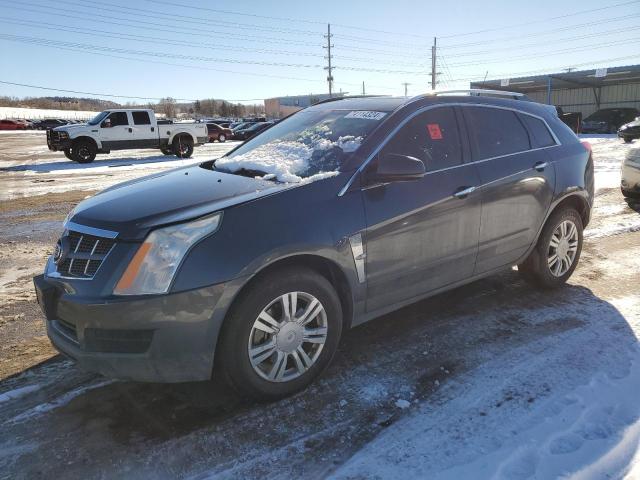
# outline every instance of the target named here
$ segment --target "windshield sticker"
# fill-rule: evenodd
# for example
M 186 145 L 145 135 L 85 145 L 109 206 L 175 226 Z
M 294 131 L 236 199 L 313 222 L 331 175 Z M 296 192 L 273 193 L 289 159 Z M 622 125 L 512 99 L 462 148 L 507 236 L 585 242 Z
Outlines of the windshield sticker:
M 442 133 L 440 129 L 439 124 L 428 124 L 427 126 L 430 137 L 433 140 L 440 140 L 443 138 Z
M 352 111 L 343 118 L 357 118 L 371 120 L 379 120 L 386 116 L 386 112 L 368 111 Z

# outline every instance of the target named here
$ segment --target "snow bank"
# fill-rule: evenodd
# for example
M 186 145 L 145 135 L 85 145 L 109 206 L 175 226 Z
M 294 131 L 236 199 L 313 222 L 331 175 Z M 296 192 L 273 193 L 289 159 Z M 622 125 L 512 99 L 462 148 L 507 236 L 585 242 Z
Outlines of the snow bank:
M 303 131 L 296 140 L 275 140 L 259 146 L 247 153 L 222 158 L 216 161 L 216 166 L 234 172 L 244 169 L 266 172 L 268 178 L 276 178 L 279 182 L 292 183 L 308 182 L 336 175 L 339 166 L 338 156 L 345 153 L 352 153 L 359 147 L 363 137 L 345 136 L 339 137 L 335 142 L 326 138 L 331 132 L 328 126 L 321 125 L 315 128 Z

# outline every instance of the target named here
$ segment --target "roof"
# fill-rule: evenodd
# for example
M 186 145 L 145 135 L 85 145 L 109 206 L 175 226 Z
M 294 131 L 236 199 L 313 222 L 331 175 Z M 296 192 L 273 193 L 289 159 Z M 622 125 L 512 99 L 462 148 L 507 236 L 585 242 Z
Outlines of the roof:
M 356 110 L 366 110 L 390 112 L 407 102 L 409 98 L 403 97 L 379 96 L 354 96 L 356 97 L 334 98 L 320 102 L 309 108 L 343 109 Z
M 595 69 L 547 74 L 532 76 L 513 78 L 508 79 L 508 85 L 502 85 L 503 79 L 497 79 L 475 82 L 471 82 L 470 87 L 514 91 L 525 93 L 547 90 L 549 79 L 551 79 L 552 90 L 589 87 L 589 88 L 632 83 L 640 83 L 640 65 L 632 65 L 628 66 L 614 67 L 603 69 Z

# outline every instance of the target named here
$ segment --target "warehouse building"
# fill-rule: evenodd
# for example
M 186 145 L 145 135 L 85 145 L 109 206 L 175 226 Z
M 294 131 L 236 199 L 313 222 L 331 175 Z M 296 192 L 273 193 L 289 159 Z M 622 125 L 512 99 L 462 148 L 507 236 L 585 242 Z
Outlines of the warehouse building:
M 268 118 L 282 118 L 293 113 L 323 100 L 333 97 L 340 97 L 344 96 L 344 93 L 334 93 L 333 95 L 325 94 L 314 94 L 294 96 L 277 97 L 264 100 L 265 108 L 265 113 Z
M 506 79 L 497 79 L 471 83 L 471 88 L 481 88 L 512 91 L 523 93 L 536 102 L 551 104 L 561 107 L 564 112 L 580 112 L 584 118 L 599 109 L 619 107 L 640 109 L 640 65 L 627 66 L 576 71 Z

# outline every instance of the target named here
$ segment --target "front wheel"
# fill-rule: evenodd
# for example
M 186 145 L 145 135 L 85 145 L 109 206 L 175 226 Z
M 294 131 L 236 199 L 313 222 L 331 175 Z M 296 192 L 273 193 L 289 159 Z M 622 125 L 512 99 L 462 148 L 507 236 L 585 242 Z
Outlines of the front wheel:
M 74 157 L 73 156 L 73 152 L 72 154 L 71 148 L 67 148 L 69 149 L 64 149 L 64 151 L 63 151 L 66 158 L 70 160 L 75 161 Z
M 552 214 L 545 225 L 534 249 L 526 260 L 517 267 L 519 271 L 527 281 L 539 287 L 548 289 L 558 287 L 565 283 L 572 274 L 576 267 L 580 257 L 583 241 L 583 222 L 577 211 L 571 208 L 566 208 Z
M 89 140 L 85 140 L 81 139 L 76 142 L 73 146 L 71 152 L 74 160 L 80 163 L 91 163 L 95 158 L 97 153 L 97 149 L 96 144 Z
M 174 155 L 172 148 L 168 147 L 162 147 L 160 148 L 161 152 L 165 155 Z
M 624 143 L 632 143 L 633 139 L 630 137 L 623 137 Z
M 337 294 L 326 278 L 311 270 L 296 268 L 286 268 L 264 277 L 249 287 L 225 321 L 218 351 L 219 369 L 235 389 L 244 395 L 260 400 L 273 400 L 290 395 L 307 387 L 328 366 L 336 351 L 342 330 L 342 308 Z
M 224 143 L 226 140 L 226 136 L 225 134 L 221 134 L 218 136 L 218 140 L 220 143 Z

